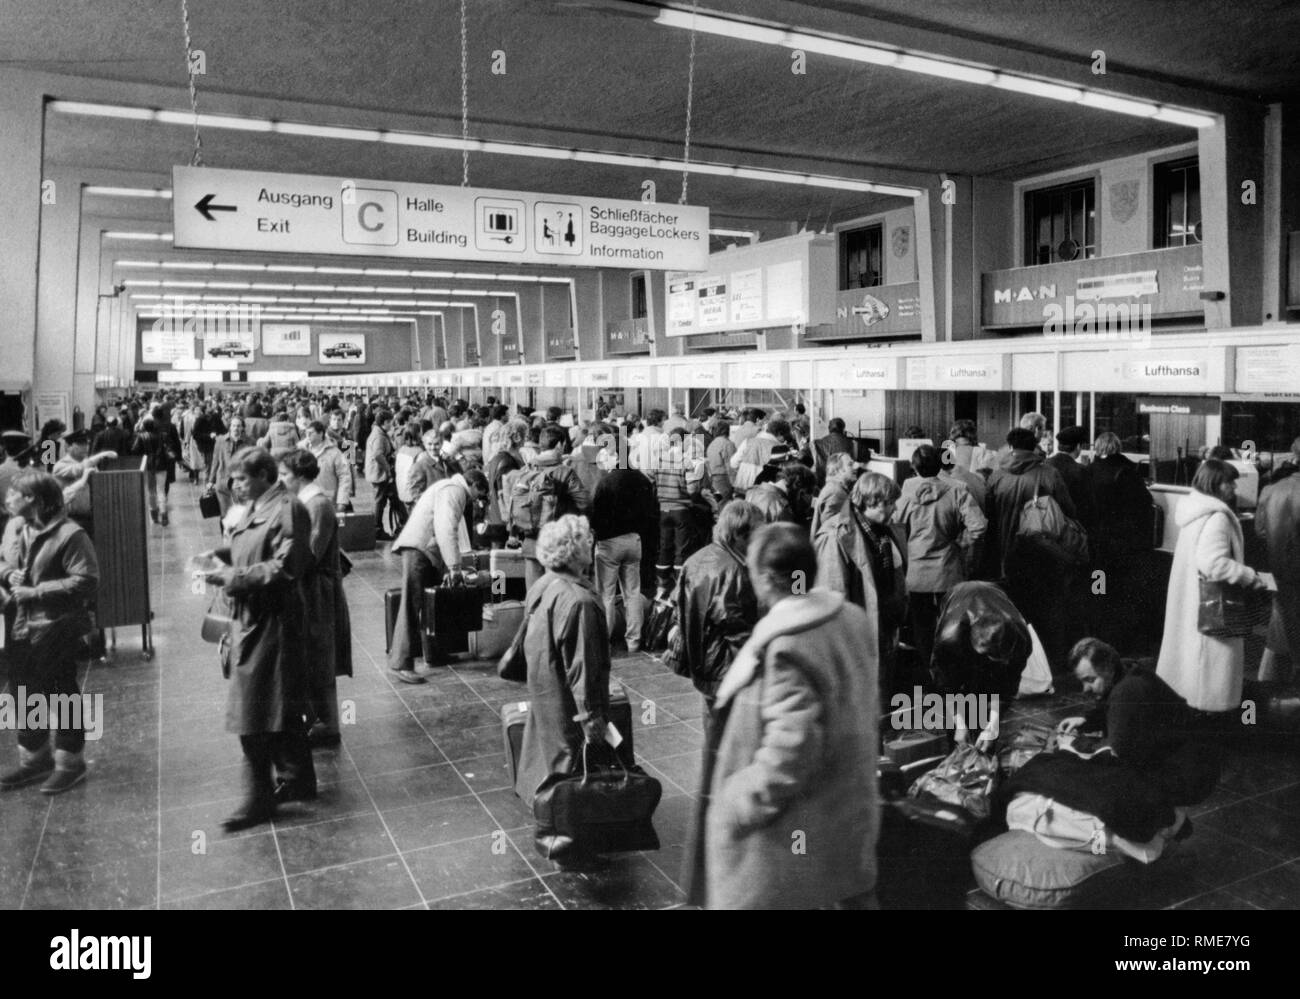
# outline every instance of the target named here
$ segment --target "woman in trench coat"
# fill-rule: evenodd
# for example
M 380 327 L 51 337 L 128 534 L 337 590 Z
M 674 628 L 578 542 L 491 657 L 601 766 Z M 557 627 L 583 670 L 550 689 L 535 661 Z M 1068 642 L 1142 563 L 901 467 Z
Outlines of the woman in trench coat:
M 229 546 L 212 553 L 229 566 L 206 575 L 208 582 L 222 586 L 231 602 L 233 623 L 223 658 L 231 683 L 227 712 L 227 730 L 239 735 L 246 762 L 245 801 L 223 824 L 228 831 L 236 831 L 271 820 L 278 802 L 315 798 L 316 784 L 305 723 L 308 701 L 305 618 L 300 582 L 308 564 L 310 523 L 306 508 L 277 480 L 277 462 L 262 448 L 248 448 L 234 455 L 229 466 L 232 492 L 236 501 L 248 507 L 230 532 Z M 273 782 L 273 766 L 282 774 L 279 787 Z
M 306 507 L 310 522 L 310 565 L 301 579 L 306 613 L 308 675 L 313 722 L 308 736 L 313 745 L 337 745 L 340 740 L 336 676 L 352 676 L 350 617 L 343 586 L 337 532 L 338 526 L 333 497 L 326 495 L 316 483 L 320 466 L 311 451 L 293 450 L 280 458 L 279 481 Z
M 585 576 L 592 562 L 593 538 L 585 516 L 567 515 L 543 527 L 537 540 L 537 557 L 546 571 L 529 593 L 525 608 L 529 616 L 524 642 L 530 707 L 525 723 L 515 788 L 525 805 L 531 809 L 538 787 L 553 773 L 567 774 L 580 764 L 584 741 L 604 746 L 611 664 L 604 606 Z

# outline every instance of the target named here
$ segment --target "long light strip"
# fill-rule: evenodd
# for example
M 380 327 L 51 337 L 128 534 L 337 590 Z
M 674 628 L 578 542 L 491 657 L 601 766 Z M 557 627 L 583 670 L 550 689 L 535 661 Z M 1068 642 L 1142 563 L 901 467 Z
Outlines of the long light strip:
M 129 287 L 198 288 L 205 289 L 311 291 L 355 293 L 429 295 L 483 298 L 518 298 L 518 292 L 485 289 L 455 289 L 349 285 L 288 284 L 253 282 L 199 281 L 165 279 L 159 280 L 137 279 L 127 279 L 123 282 Z
M 310 274 L 321 273 L 369 276 L 407 277 L 421 279 L 564 284 L 571 284 L 572 278 L 537 275 L 492 274 L 484 272 L 437 271 L 384 268 L 367 268 L 327 267 L 315 265 L 290 265 L 257 263 L 170 261 L 119 259 L 114 261 L 114 267 L 136 269 L 182 269 L 277 273 L 295 273 Z M 719 229 L 715 232 L 731 232 Z M 170 240 L 171 234 L 165 234 Z
M 833 189 L 907 197 L 920 197 L 921 189 L 864 181 L 842 177 L 701 161 L 684 162 L 673 158 L 579 149 L 495 140 L 464 139 L 423 133 L 290 123 L 258 117 L 186 112 L 161 109 L 143 109 L 76 101 L 54 100 L 47 105 L 54 112 L 95 117 L 132 118 L 166 124 L 257 132 L 265 132 L 444 149 L 458 151 L 484 152 L 533 158 L 561 159 L 626 167 L 733 177 L 791 185 L 829 187 Z
M 704 32 L 730 38 L 795 49 L 969 83 L 987 85 L 1049 99 L 1196 128 L 1208 128 L 1217 124 L 1217 118 L 1206 113 L 1100 91 L 1095 91 L 998 70 L 992 67 L 889 48 L 849 38 L 837 37 L 707 13 L 680 6 L 659 9 L 653 21 L 667 27 Z

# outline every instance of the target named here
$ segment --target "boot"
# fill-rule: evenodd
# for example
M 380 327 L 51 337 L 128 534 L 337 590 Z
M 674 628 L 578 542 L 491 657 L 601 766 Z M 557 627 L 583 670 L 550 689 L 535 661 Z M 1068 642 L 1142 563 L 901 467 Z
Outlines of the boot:
M 0 777 L 0 791 L 12 790 L 35 782 L 47 776 L 54 767 L 54 761 L 49 744 L 47 742 L 40 750 L 29 750 L 19 745 L 19 766 Z
M 52 795 L 63 793 L 84 780 L 87 774 L 87 766 L 80 751 L 54 750 L 54 771 L 42 785 L 40 790 L 43 794 Z
M 272 776 L 272 755 L 269 740 L 264 736 L 245 736 L 241 738 L 245 754 L 245 800 L 236 812 L 223 821 L 223 828 L 229 832 L 237 832 L 269 821 L 275 815 L 275 788 Z

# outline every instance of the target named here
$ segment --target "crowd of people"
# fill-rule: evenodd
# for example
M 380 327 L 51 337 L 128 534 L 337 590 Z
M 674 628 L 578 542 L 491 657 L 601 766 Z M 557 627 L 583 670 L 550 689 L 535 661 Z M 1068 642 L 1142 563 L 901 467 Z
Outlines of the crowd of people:
M 1246 564 L 1231 463 L 1207 456 L 1176 512 L 1179 534 L 1158 648 L 1146 625 L 1157 590 L 1155 509 L 1140 473 L 1111 432 L 1092 440 L 1077 426 L 1051 434 L 1041 414 L 1027 414 L 996 449 L 984 446 L 969 419 L 913 449 L 903 480 L 869 469 L 870 452 L 836 419 L 817 437 L 803 409 L 629 413 L 603 405 L 588 422 L 563 413 L 415 395 L 370 400 L 295 389 L 268 395 L 135 397 L 97 411 L 88 430 L 64 436 L 66 453 L 50 474 L 25 469 L 10 478 L 0 580 L 19 652 L 52 640 L 36 621 L 63 620 L 61 638 L 89 629 L 95 562 L 76 516 L 77 500 L 102 455 L 141 457 L 157 526 L 167 527 L 167 488 L 180 470 L 219 498 L 224 544 L 207 554 L 206 579 L 224 595 L 231 624 L 221 652 L 232 683 L 227 727 L 240 737 L 249 775 L 247 799 L 226 825 L 233 830 L 268 820 L 279 803 L 316 796 L 311 748 L 339 742 L 336 676 L 351 673 L 351 640 L 337 518 L 353 510 L 361 478 L 373 493 L 375 535 L 401 557 L 402 584 L 387 666 L 399 682 L 418 683 L 449 660 L 422 622 L 425 589 L 462 580 L 485 549 L 513 549 L 525 565 L 525 649 L 530 703 L 514 788 L 527 804 L 547 776 L 573 767 L 582 747 L 606 742 L 611 664 L 616 647 L 659 654 L 704 697 L 704 778 L 688 859 L 692 901 L 709 906 L 871 906 L 875 875 L 879 726 L 895 694 L 917 687 L 992 698 L 996 708 L 978 732 L 954 717 L 953 738 L 988 750 L 999 737 L 1000 713 L 1036 646 L 1057 675 L 1072 671 L 1098 697 L 1154 697 L 1179 709 L 1180 737 L 1157 746 L 1133 738 L 1131 717 L 1119 717 L 1121 759 L 1162 774 L 1189 740 L 1208 740 L 1244 697 L 1244 640 L 1198 630 L 1199 587 L 1207 580 L 1263 590 L 1272 580 Z M 1257 526 L 1276 568 L 1277 593 L 1261 680 L 1279 679 L 1300 632 L 1298 440 L 1293 462 L 1277 468 L 1262 496 Z M 73 735 L 61 733 L 52 756 L 29 736 L 17 768 L 0 786 L 85 776 Z M 68 689 L 72 646 L 60 645 L 47 662 L 10 671 L 33 687 Z M 1204 779 L 1169 784 L 1172 805 L 1187 806 L 1209 790 Z M 1121 656 L 1154 656 L 1154 668 L 1131 668 Z M 54 589 L 41 581 L 54 571 L 72 582 Z M 790 851 L 794 831 L 805 837 L 806 851 Z

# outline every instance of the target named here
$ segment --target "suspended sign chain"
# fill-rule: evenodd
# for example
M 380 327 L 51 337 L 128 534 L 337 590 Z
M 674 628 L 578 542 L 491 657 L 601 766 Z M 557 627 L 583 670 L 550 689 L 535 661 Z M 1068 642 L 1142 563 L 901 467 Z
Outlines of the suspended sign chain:
M 462 143 L 462 187 L 469 187 L 469 154 L 467 60 L 467 29 L 466 0 L 460 0 L 461 79 Z
M 181 10 L 183 25 L 188 86 L 194 129 L 194 146 L 191 163 L 192 166 L 203 166 L 202 145 L 200 134 L 195 75 L 195 55 L 192 45 L 189 15 L 187 0 L 181 0 Z
M 696 40 L 695 19 L 698 0 L 692 0 L 692 19 L 690 33 L 688 75 L 688 84 L 683 163 L 683 172 L 681 192 L 678 204 L 686 205 L 687 201 L 691 132 L 693 104 L 694 77 L 696 53 Z

